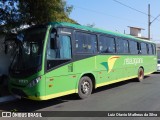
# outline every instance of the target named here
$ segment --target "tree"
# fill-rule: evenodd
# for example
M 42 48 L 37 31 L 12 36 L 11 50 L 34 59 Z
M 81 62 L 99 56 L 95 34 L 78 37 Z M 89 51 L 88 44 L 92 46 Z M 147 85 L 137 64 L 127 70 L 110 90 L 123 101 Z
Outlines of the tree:
M 6 28 L 10 29 L 15 27 L 19 25 L 19 15 L 20 13 L 18 12 L 17 5 L 18 0 L 1 0 L 0 5 L 0 24 L 1 30 L 3 26 L 3 29 L 8 29 Z
M 62 21 L 67 22 L 76 23 L 75 21 L 69 18 L 69 16 L 73 8 L 73 6 L 68 6 L 66 2 L 67 1 L 61 0 L 2 0 L 2 2 L 0 2 L 0 23 L 1 27 L 2 25 L 10 29 L 13 28 L 18 27 L 21 25 L 35 25 L 53 21 Z
M 20 12 L 22 13 L 22 17 L 23 23 L 32 24 L 39 24 L 52 21 L 63 21 L 75 23 L 75 21 L 71 19 L 69 19 L 69 15 L 72 10 L 73 6 L 67 6 L 66 2 L 62 0 L 30 0 L 19 0 L 19 4 Z

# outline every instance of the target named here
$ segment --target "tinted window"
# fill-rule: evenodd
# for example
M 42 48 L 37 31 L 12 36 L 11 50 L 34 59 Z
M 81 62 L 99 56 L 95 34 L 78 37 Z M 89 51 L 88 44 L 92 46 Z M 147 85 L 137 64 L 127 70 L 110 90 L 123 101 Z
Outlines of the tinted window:
M 97 46 L 96 35 L 86 33 L 76 32 L 76 37 L 75 35 L 76 39 L 76 46 L 75 44 L 76 48 L 76 52 L 79 53 L 96 53 L 97 49 Z
M 47 60 L 60 59 L 71 59 L 71 48 L 70 37 L 68 36 L 63 35 L 59 35 L 59 39 L 58 39 L 60 46 L 60 48 L 51 49 L 50 44 L 54 42 L 48 42 L 47 56 Z M 55 39 L 51 39 L 49 40 L 53 40 Z
M 147 44 L 145 43 L 141 43 L 141 54 L 147 54 Z
M 109 37 L 105 36 L 100 36 L 99 41 L 100 54 L 101 53 L 115 53 L 115 45 L 114 38 Z
M 152 53 L 155 54 L 156 54 L 156 46 L 152 44 Z
M 153 54 L 152 47 L 152 45 L 150 44 L 148 44 L 148 54 L 151 54 L 149 55 Z
M 128 41 L 123 39 L 117 39 L 116 41 L 116 45 L 117 53 L 128 53 L 129 49 L 128 48 Z
M 129 46 L 131 55 L 132 54 L 138 54 L 138 43 L 134 41 L 129 41 Z

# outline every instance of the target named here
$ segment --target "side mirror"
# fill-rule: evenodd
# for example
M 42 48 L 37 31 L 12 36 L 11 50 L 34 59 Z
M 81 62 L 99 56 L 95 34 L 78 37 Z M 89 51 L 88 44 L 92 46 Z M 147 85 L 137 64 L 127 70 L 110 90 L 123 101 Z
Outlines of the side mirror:
M 50 41 L 50 45 L 51 49 L 60 49 L 60 44 L 58 38 L 58 36 L 57 36 L 53 38 L 51 37 Z

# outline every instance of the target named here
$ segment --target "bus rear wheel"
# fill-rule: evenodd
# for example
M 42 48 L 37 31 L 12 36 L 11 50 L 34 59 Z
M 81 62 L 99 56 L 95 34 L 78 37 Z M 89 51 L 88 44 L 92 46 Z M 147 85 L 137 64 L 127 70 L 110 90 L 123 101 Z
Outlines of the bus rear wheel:
M 88 76 L 84 76 L 80 79 L 78 87 L 78 97 L 82 99 L 89 97 L 91 95 L 93 87 L 92 81 Z
M 143 68 L 139 68 L 138 73 L 138 81 L 141 82 L 144 80 L 144 72 Z

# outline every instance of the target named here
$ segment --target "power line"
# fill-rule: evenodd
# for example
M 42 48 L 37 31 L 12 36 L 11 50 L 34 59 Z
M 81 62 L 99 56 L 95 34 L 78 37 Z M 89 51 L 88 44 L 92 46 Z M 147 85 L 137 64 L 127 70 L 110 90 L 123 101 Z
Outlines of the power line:
M 120 4 L 133 10 L 143 14 L 148 16 L 148 14 L 134 8 L 123 3 L 116 0 L 112 0 Z
M 125 4 L 117 0 L 113 0 L 113 1 L 118 3 L 126 7 L 131 9 L 140 13 L 148 16 L 148 14 L 139 10 Z M 155 20 L 160 21 L 160 20 L 156 18 Z M 154 18 L 156 17 L 152 16 L 150 17 Z
M 133 21 L 133 20 L 120 17 L 107 14 L 107 13 L 102 12 L 91 9 L 86 8 L 75 5 L 72 6 L 76 6 L 75 7 L 86 11 L 93 12 L 94 14 L 98 13 L 96 14 L 101 14 L 105 16 L 108 16 L 116 18 L 127 21 L 137 22 L 142 23 L 138 21 Z
M 160 15 L 160 13 L 156 18 L 155 17 L 153 21 L 152 19 L 152 22 L 149 23 L 152 24 L 156 19 L 157 21 L 157 19 Z

